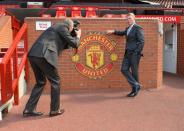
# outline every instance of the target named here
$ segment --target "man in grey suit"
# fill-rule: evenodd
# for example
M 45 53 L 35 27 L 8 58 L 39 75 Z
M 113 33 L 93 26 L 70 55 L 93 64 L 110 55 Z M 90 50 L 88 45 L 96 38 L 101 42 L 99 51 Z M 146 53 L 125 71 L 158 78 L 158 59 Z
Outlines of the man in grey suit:
M 31 93 L 31 95 L 27 103 L 23 112 L 23 116 L 39 116 L 44 114 L 41 112 L 37 112 L 36 109 L 37 104 L 43 90 L 43 88 L 46 83 L 46 78 L 48 79 L 51 85 L 51 98 L 50 111 L 49 115 L 52 117 L 53 116 L 62 115 L 60 114 L 64 113 L 64 109 L 60 109 L 60 79 L 57 67 L 58 63 L 58 58 L 59 54 L 62 50 L 66 49 L 70 46 L 76 49 L 79 45 L 79 41 L 81 36 L 81 30 L 76 31 L 76 37 L 72 37 L 70 33 L 73 29 L 74 24 L 72 20 L 70 19 L 65 19 L 63 23 L 59 23 L 54 25 L 50 27 L 40 35 L 40 36 L 33 45 L 28 54 L 29 60 L 35 76 L 36 82 L 36 83 Z
M 128 27 L 123 31 L 111 30 L 107 30 L 107 34 L 112 34 L 119 35 L 123 36 L 124 34 L 126 37 L 126 42 L 125 53 L 121 68 L 121 71 L 124 75 L 131 86 L 132 87 L 132 91 L 126 96 L 129 97 L 135 97 L 138 93 L 141 87 L 140 86 L 139 80 L 138 77 L 138 72 L 139 62 L 142 55 L 142 51 L 144 46 L 144 35 L 143 30 L 140 26 L 135 23 L 135 16 L 133 13 L 129 13 L 126 18 L 128 23 Z

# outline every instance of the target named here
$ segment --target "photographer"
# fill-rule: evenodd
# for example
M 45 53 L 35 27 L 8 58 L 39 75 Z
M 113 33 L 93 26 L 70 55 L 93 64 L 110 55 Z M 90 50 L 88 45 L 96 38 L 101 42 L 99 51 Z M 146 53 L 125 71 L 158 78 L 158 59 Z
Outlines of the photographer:
M 64 113 L 64 109 L 60 108 L 60 80 L 59 73 L 57 68 L 58 62 L 58 57 L 60 52 L 70 46 L 74 48 L 78 48 L 81 34 L 81 30 L 75 31 L 76 35 L 76 37 L 72 37 L 70 33 L 72 32 L 74 25 L 73 21 L 70 19 L 65 19 L 63 23 L 59 23 L 54 25 L 50 27 L 40 35 L 40 36 L 33 45 L 30 50 L 28 54 L 28 57 L 35 76 L 36 82 L 36 83 L 31 93 L 31 95 L 29 99 L 23 112 L 23 116 L 39 116 L 44 114 L 36 111 L 36 107 L 43 90 L 43 88 L 46 83 L 46 78 L 48 79 L 51 85 L 51 97 L 50 110 L 50 114 L 49 112 L 50 117 L 60 115 Z

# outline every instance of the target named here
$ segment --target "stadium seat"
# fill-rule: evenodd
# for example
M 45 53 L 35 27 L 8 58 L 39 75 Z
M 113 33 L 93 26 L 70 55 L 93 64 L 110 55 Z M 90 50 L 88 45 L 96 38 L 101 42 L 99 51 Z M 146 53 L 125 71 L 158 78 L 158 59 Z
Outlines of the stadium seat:
M 87 8 L 86 9 L 86 17 L 97 17 L 96 10 L 95 8 L 89 7 Z
M 74 17 L 82 17 L 81 10 L 81 8 L 79 7 L 73 7 L 71 12 L 71 16 Z
M 66 11 L 64 7 L 57 7 L 56 14 L 55 18 L 56 17 L 58 18 L 65 17 L 66 17 Z

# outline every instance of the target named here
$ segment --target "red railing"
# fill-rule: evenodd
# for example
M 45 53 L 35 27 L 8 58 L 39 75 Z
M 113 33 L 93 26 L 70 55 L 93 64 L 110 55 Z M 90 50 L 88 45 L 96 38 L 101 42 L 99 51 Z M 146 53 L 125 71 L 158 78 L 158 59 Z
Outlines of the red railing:
M 20 29 L 21 25 L 19 20 L 11 13 L 6 10 L 5 13 L 7 15 L 11 16 L 11 21 L 13 33 L 13 38 L 14 40 L 17 34 Z
M 14 40 L 17 34 L 20 29 L 21 25 L 20 27 L 20 21 L 18 20 L 17 19 L 15 16 L 10 17 L 12 18 L 12 26 L 13 34 L 13 38 Z
M 1 64 L 0 62 L 1 78 L 1 103 L 3 104 L 5 103 L 12 98 L 13 95 L 14 97 L 14 104 L 17 105 L 19 104 L 19 88 L 18 86 L 19 78 L 24 67 L 25 67 L 25 78 L 27 81 L 28 77 L 28 66 L 27 55 L 28 51 L 27 34 L 27 24 L 23 24 L 23 25 L 17 34 L 11 46 L 8 50 L 3 58 Z M 22 47 L 20 47 L 20 44 L 22 44 Z M 22 49 L 24 50 L 20 50 L 20 48 Z

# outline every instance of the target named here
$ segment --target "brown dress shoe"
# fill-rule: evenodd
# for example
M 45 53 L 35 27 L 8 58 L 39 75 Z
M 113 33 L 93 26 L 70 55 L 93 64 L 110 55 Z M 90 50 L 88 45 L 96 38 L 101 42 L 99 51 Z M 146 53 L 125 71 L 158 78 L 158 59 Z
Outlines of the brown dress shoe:
M 49 116 L 52 117 L 56 116 L 61 115 L 63 114 L 65 110 L 64 109 L 60 109 L 56 111 L 50 111 L 50 112 Z

